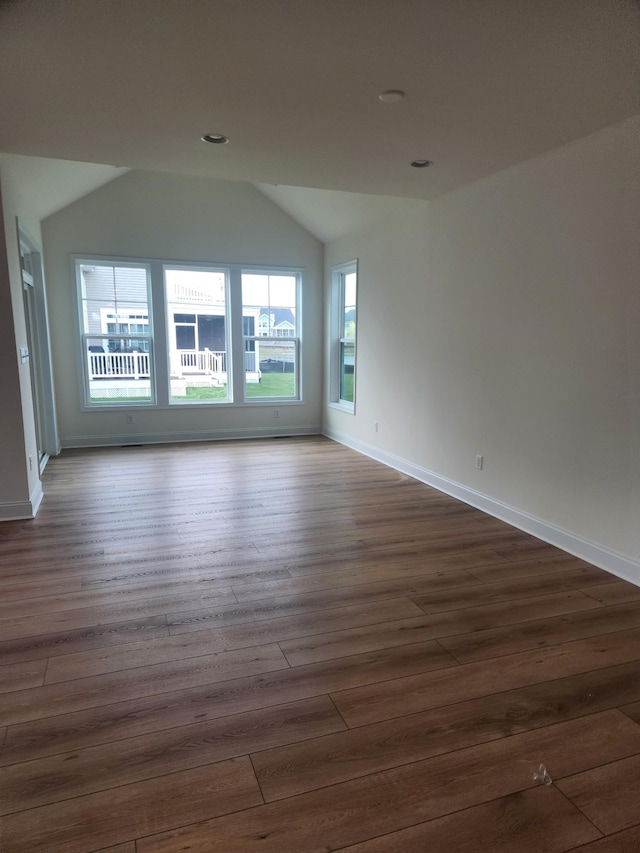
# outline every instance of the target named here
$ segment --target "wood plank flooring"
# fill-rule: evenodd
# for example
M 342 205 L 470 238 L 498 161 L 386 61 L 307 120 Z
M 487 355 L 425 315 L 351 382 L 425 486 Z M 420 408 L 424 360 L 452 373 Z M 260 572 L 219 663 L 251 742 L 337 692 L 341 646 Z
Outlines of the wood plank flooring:
M 425 853 L 564 853 L 629 853 L 640 850 L 640 589 L 325 438 L 305 438 L 69 451 L 50 461 L 44 476 L 45 499 L 36 520 L 0 524 L 0 850 L 4 853 Z M 547 786 L 533 778 L 542 763 L 553 781 Z

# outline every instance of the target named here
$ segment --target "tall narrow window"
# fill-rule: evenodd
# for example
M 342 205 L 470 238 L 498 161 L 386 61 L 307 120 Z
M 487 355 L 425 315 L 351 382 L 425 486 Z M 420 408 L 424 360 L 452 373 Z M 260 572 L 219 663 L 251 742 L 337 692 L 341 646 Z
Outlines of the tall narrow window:
M 154 388 L 148 266 L 140 264 L 111 263 L 77 260 L 76 264 L 80 309 L 85 401 L 88 406 L 120 405 L 131 402 L 142 403 L 154 403 Z
M 165 267 L 165 292 L 168 338 L 170 403 L 195 403 L 229 399 L 228 364 L 228 332 L 227 305 L 228 271 L 224 269 L 201 269 L 174 267 Z
M 354 412 L 355 402 L 356 347 L 357 305 L 357 263 L 353 262 L 333 269 L 332 280 L 333 337 L 332 376 L 332 401 L 344 408 Z
M 299 330 L 297 305 L 298 299 L 298 274 L 263 273 L 243 271 L 242 276 L 242 288 L 245 385 L 245 399 L 274 398 L 289 399 L 298 397 Z

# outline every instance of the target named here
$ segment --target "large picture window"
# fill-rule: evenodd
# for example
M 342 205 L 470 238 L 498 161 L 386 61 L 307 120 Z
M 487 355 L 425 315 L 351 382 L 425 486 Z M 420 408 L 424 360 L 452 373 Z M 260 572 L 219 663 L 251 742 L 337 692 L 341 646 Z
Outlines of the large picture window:
M 280 402 L 300 400 L 299 361 L 300 357 L 299 310 L 300 273 L 274 269 L 250 269 L 236 265 L 216 266 L 82 259 L 76 261 L 85 406 L 89 408 L 135 404 L 156 406 Z
M 352 413 L 355 409 L 357 300 L 357 264 L 356 261 L 334 268 L 332 272 L 332 319 L 331 398 L 332 402 Z

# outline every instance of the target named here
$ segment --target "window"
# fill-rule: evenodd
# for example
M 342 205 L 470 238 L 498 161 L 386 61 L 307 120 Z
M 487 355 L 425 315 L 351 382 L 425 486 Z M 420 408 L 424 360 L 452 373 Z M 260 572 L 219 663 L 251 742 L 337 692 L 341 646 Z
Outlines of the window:
M 236 265 L 171 264 L 151 261 L 102 260 L 82 258 L 75 261 L 77 279 L 84 402 L 87 407 L 125 406 L 131 403 L 161 407 L 212 404 L 260 405 L 271 401 L 292 402 L 300 400 L 299 362 L 301 345 L 298 309 L 301 275 L 299 271 L 260 268 L 250 269 Z
M 242 271 L 242 307 L 244 329 L 245 385 L 245 399 L 298 398 L 298 383 L 299 337 L 297 315 L 297 306 L 299 275 Z
M 355 408 L 356 342 L 357 310 L 357 262 L 353 262 L 334 268 L 332 275 L 332 353 L 331 400 L 340 407 L 353 412 Z
M 203 401 L 229 401 L 228 360 L 228 270 L 180 267 L 164 267 L 169 366 L 169 403 L 197 403 Z
M 88 405 L 122 404 L 128 402 L 151 403 L 155 400 L 150 317 L 150 282 L 148 266 L 140 264 L 108 263 L 77 260 L 76 269 L 80 307 L 84 395 Z

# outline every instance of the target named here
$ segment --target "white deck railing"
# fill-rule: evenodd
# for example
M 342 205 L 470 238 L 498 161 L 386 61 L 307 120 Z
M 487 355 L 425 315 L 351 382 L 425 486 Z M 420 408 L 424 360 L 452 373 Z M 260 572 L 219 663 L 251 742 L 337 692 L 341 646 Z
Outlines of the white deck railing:
M 191 373 L 212 374 L 227 373 L 227 351 L 209 351 L 181 350 L 171 352 L 171 367 L 172 375 L 183 375 Z M 244 352 L 245 371 L 254 373 L 257 369 L 257 360 L 255 352 Z
M 123 378 L 150 378 L 149 354 L 144 352 L 124 353 L 100 353 L 88 352 L 89 364 L 89 379 L 95 379 L 116 377 Z
M 150 374 L 149 354 L 144 352 L 124 353 L 102 353 L 88 352 L 89 379 L 113 378 L 132 379 L 149 378 Z M 227 356 L 225 351 L 209 351 L 182 350 L 170 352 L 172 376 L 181 376 L 191 374 L 215 375 L 227 372 Z M 245 371 L 254 373 L 257 369 L 256 352 L 245 352 Z
M 172 351 L 170 357 L 172 375 L 177 376 L 196 373 L 211 375 L 226 372 L 226 351 L 211 351 L 206 349 L 202 351 L 187 350 Z
M 209 282 L 205 285 L 187 285 L 177 282 L 168 285 L 167 290 L 167 301 L 170 303 L 176 302 L 180 303 L 199 304 L 205 303 L 210 307 L 214 304 L 218 307 L 217 311 L 215 307 L 211 312 L 219 316 L 224 315 L 224 282 L 222 280 L 214 282 Z M 218 294 L 218 298 L 215 297 L 211 287 Z

